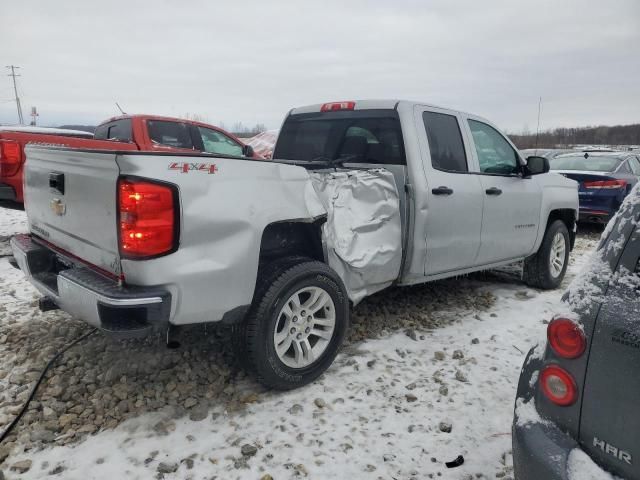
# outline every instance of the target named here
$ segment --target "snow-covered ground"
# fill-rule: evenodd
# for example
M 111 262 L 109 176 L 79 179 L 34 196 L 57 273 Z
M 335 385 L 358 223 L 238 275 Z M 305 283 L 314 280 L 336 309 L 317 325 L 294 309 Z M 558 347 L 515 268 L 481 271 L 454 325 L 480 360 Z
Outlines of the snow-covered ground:
M 326 374 L 312 385 L 293 392 L 267 392 L 245 379 L 240 381 L 244 397 L 239 407 L 230 408 L 230 402 L 209 405 L 205 415 L 184 415 L 184 410 L 160 409 L 131 417 L 114 428 L 105 428 L 72 444 L 57 446 L 55 441 L 39 451 L 28 449 L 29 436 L 18 436 L 8 457 L 0 466 L 7 478 L 61 478 L 70 479 L 113 478 L 256 479 L 323 478 L 343 479 L 508 478 L 512 476 L 511 427 L 516 386 L 524 355 L 545 333 L 545 324 L 559 308 L 562 289 L 546 292 L 529 289 L 507 272 L 439 283 L 412 294 L 412 302 L 429 302 L 429 295 L 455 295 L 458 288 L 465 294 L 493 299 L 484 310 L 449 305 L 427 312 L 433 318 L 449 318 L 440 327 L 399 330 L 393 326 L 401 314 L 395 309 L 385 310 L 385 302 L 393 297 L 397 304 L 400 290 L 378 294 L 372 304 L 386 312 L 381 321 L 389 324 L 380 334 L 349 343 Z M 7 264 L 6 258 L 0 258 L 0 301 L 7 303 L 0 310 L 0 347 L 7 344 L 6 326 L 40 316 L 33 305 L 34 293 Z M 25 229 L 23 213 L 0 211 L 0 257 L 5 252 L 6 236 Z M 566 279 L 565 286 L 586 261 L 596 241 L 593 235 L 579 238 Z M 363 329 L 371 304 L 368 310 L 356 310 L 356 329 Z M 8 348 L 0 349 L 0 367 L 15 360 Z M 11 472 L 11 467 L 24 460 L 32 461 L 26 473 Z M 462 454 L 465 464 L 449 470 L 444 464 Z M 47 317 L 51 325 L 66 321 L 64 316 Z M 10 417 L 0 394 L 0 416 Z M 414 316 L 428 315 L 418 307 Z M 181 378 L 174 378 L 179 390 Z

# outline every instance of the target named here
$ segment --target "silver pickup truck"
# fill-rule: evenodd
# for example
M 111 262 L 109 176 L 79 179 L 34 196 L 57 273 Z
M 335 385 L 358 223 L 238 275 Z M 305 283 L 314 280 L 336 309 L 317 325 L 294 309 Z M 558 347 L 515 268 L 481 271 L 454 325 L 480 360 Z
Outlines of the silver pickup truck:
M 414 102 L 385 100 L 329 103 L 292 109 L 285 119 L 271 161 L 220 156 L 79 150 L 36 146 L 28 148 L 24 195 L 31 234 L 15 236 L 11 241 L 16 263 L 43 296 L 42 308 L 60 308 L 115 336 L 142 336 L 158 330 L 170 332 L 182 325 L 209 322 L 232 324 L 234 345 L 247 367 L 263 384 L 280 389 L 295 388 L 316 379 L 333 361 L 348 328 L 350 305 L 390 285 L 409 285 L 459 275 L 524 260 L 523 279 L 538 288 L 556 288 L 564 276 L 574 239 L 578 206 L 577 183 L 549 172 L 548 160 L 536 156 L 523 160 L 514 146 L 495 126 L 480 117 Z

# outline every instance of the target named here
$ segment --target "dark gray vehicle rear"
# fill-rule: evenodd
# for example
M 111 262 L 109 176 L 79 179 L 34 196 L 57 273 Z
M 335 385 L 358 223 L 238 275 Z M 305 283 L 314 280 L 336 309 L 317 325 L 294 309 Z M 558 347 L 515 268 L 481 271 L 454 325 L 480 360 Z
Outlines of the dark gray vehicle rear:
M 522 371 L 518 387 L 513 432 L 514 467 L 517 480 L 581 478 L 570 474 L 570 454 L 575 449 L 583 450 L 597 464 L 611 473 L 627 479 L 640 479 L 640 416 L 637 411 L 640 394 L 640 230 L 637 225 L 640 217 L 640 187 L 635 187 L 605 231 L 589 266 L 574 280 L 565 296 L 567 311 L 557 313 L 574 320 L 582 330 L 585 342 L 584 352 L 575 358 L 564 358 L 547 342 L 545 352 L 539 353 L 540 345 L 529 352 Z M 559 367 L 572 376 L 576 390 L 575 400 L 567 406 L 557 405 L 543 390 L 541 374 L 548 366 Z M 531 406 L 541 418 L 531 421 Z

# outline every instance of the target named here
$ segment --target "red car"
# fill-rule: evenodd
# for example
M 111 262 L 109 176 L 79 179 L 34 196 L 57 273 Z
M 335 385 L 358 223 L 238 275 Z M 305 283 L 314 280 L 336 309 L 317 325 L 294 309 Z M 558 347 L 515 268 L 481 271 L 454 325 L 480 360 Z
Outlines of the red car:
M 137 150 L 144 151 L 193 152 L 209 153 L 219 155 L 241 156 L 258 159 L 264 158 L 233 135 L 217 127 L 200 122 L 175 118 L 147 115 L 125 115 L 109 119 L 97 127 L 94 134 L 79 131 L 33 127 L 0 127 L 0 205 L 5 206 L 21 206 L 23 201 L 22 180 L 22 172 L 25 159 L 24 148 L 27 143 L 41 143 L 71 147 L 107 150 Z

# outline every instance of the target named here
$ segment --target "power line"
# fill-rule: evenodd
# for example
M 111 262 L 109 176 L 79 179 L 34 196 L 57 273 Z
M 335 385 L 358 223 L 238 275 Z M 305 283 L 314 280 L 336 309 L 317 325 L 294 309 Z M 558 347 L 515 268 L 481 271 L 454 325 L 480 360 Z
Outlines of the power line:
M 17 66 L 11 65 L 5 67 L 11 70 L 11 72 L 8 76 L 12 77 L 15 97 L 16 107 L 17 107 L 19 123 L 22 125 L 24 124 L 23 116 L 20 101 L 17 90 L 16 77 L 21 76 L 21 75 L 15 73 L 15 70 L 21 68 Z

